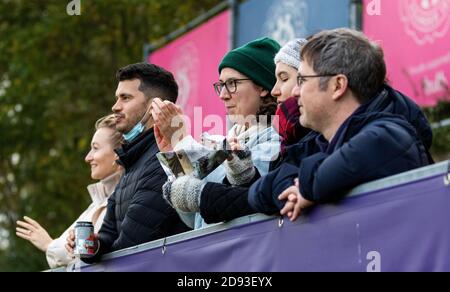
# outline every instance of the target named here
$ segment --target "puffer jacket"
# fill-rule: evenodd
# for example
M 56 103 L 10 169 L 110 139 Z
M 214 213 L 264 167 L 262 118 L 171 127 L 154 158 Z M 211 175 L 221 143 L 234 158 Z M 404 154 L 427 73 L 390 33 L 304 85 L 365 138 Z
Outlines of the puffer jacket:
M 283 191 L 293 185 L 294 178 L 300 178 L 300 191 L 303 197 L 311 201 L 320 202 L 327 202 L 337 200 L 352 188 L 360 184 L 434 163 L 429 152 L 432 142 L 432 132 L 429 124 L 420 108 L 411 100 L 399 92 L 386 85 L 380 93 L 366 104 L 357 109 L 353 115 L 342 125 L 330 144 L 319 133 L 313 132 L 306 136 L 302 141 L 288 149 L 288 155 L 280 167 L 259 180 L 251 187 L 248 198 L 251 207 L 259 212 L 270 214 L 276 213 L 284 206 L 284 202 L 280 202 L 277 198 Z
M 167 178 L 156 156 L 159 151 L 154 135 L 153 129 L 149 129 L 130 144 L 126 144 L 116 151 L 119 157 L 119 163 L 124 167 L 125 171 L 115 191 L 108 201 L 107 211 L 102 228 L 99 233 L 100 247 L 96 257 L 84 261 L 89 262 L 97 261 L 103 254 L 122 249 L 169 236 L 189 230 L 187 226 L 183 223 L 176 212 L 162 197 L 162 186 Z

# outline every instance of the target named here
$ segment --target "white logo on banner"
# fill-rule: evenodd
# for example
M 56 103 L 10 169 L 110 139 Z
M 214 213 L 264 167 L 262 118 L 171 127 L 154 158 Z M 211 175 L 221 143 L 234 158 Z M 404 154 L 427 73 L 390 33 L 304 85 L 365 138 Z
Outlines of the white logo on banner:
M 408 35 L 411 36 L 418 45 L 424 45 L 427 43 L 434 43 L 435 40 L 445 36 L 450 26 L 450 0 L 400 0 L 400 16 L 405 25 L 405 30 Z
M 372 251 L 367 254 L 367 259 L 369 262 L 367 266 L 367 272 L 381 272 L 381 255 L 379 252 L 375 251 Z
M 177 103 L 182 109 L 186 109 L 190 96 L 197 96 L 198 92 L 198 72 L 199 56 L 198 51 L 194 43 L 189 42 L 177 48 L 179 49 L 170 67 L 173 71 L 174 75 L 179 87 L 179 93 Z M 189 112 L 185 112 L 185 114 L 189 115 Z
M 308 6 L 305 0 L 275 0 L 269 9 L 266 17 L 266 21 L 263 26 L 263 35 L 266 35 L 278 41 L 282 45 L 297 37 L 305 37 L 307 34 L 306 25 L 308 18 Z

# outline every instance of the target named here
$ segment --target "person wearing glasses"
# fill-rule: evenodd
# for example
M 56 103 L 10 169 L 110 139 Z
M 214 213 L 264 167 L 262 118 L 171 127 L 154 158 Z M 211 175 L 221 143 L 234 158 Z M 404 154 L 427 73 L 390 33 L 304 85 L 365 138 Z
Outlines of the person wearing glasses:
M 198 198 L 207 181 L 236 186 L 248 186 L 259 177 L 268 173 L 270 164 L 280 154 L 280 138 L 271 124 L 271 119 L 275 114 L 277 107 L 276 98 L 271 95 L 271 91 L 276 82 L 274 58 L 281 47 L 277 42 L 269 38 L 261 38 L 233 50 L 226 54 L 219 66 L 219 81 L 213 85 L 216 93 L 223 102 L 227 111 L 227 115 L 233 126 L 228 132 L 227 138 L 232 150 L 247 150 L 239 153 L 246 155 L 239 155 L 235 153 L 203 181 L 190 176 L 181 177 L 172 182 L 167 182 L 163 189 L 166 199 L 181 214 L 185 222 L 192 226 L 193 220 L 187 216 L 198 212 Z M 155 130 L 160 151 L 176 150 L 194 148 L 197 143 L 190 135 L 182 134 L 183 139 L 177 143 L 173 137 L 177 129 L 169 127 L 175 113 L 182 114 L 181 109 L 170 103 L 155 100 L 153 104 L 153 114 L 156 125 Z M 198 214 L 193 227 L 199 228 L 205 224 Z
M 321 32 L 311 38 L 301 51 L 301 65 L 298 71 L 297 83 L 292 94 L 297 97 L 300 111 L 300 122 L 303 126 L 314 130 L 289 150 L 290 160 L 251 186 L 248 199 L 252 208 L 261 213 L 287 215 L 290 220 L 295 221 L 303 209 L 317 203 L 327 203 L 341 199 L 350 190 L 360 184 L 428 165 L 434 162 L 428 152 L 432 141 L 432 132 L 429 124 L 420 108 L 410 99 L 386 84 L 386 69 L 383 50 L 361 33 L 350 29 L 336 29 Z
M 307 40 L 301 39 L 295 39 L 283 46 L 274 58 L 274 62 L 276 66 L 275 76 L 276 82 L 271 92 L 272 96 L 277 97 L 278 108 L 274 120 L 274 127 L 281 137 L 282 150 L 301 140 L 310 131 L 301 126 L 298 118 L 300 114 L 297 103 L 297 99 L 291 97 L 292 90 L 296 84 L 297 77 L 297 73 L 300 63 L 300 50 Z M 232 186 L 210 182 L 204 185 L 203 190 L 199 193 L 198 206 L 193 206 L 198 210 L 206 223 L 217 223 L 256 213 L 256 211 L 249 206 L 247 198 L 249 188 L 245 186 Z M 174 200 L 182 200 L 186 197 L 175 197 Z M 276 168 L 276 164 L 272 163 L 270 169 Z M 283 161 L 283 156 L 280 156 L 278 160 Z

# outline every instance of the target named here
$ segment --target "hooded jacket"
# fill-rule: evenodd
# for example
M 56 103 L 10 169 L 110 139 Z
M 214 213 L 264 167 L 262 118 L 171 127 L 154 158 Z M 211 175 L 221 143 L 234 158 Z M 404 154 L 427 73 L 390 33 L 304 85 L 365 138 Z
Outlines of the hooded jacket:
M 284 202 L 279 201 L 278 197 L 283 191 L 292 186 L 294 178 L 299 178 L 300 184 L 300 192 L 305 199 L 315 202 L 323 203 L 337 200 L 352 188 L 360 184 L 431 164 L 433 162 L 429 152 L 432 142 L 432 132 L 429 124 L 420 108 L 406 96 L 386 85 L 378 95 L 359 108 L 343 123 L 330 143 L 320 134 L 316 132 L 311 132 L 296 145 L 289 148 L 286 159 L 281 166 L 256 182 L 250 189 L 248 198 L 250 206 L 257 211 L 268 214 L 273 214 L 277 212 L 284 206 Z

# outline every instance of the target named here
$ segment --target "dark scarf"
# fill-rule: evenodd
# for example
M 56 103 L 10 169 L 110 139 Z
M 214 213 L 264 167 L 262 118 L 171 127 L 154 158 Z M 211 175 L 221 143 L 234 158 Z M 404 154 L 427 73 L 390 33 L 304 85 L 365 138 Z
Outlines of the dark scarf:
M 282 153 L 285 153 L 285 149 L 289 146 L 298 143 L 304 136 L 311 131 L 301 126 L 299 119 L 300 115 L 299 109 L 296 97 L 291 97 L 279 105 L 279 106 L 276 112 L 276 116 L 273 121 L 272 125 L 279 134 L 281 138 L 281 149 Z

